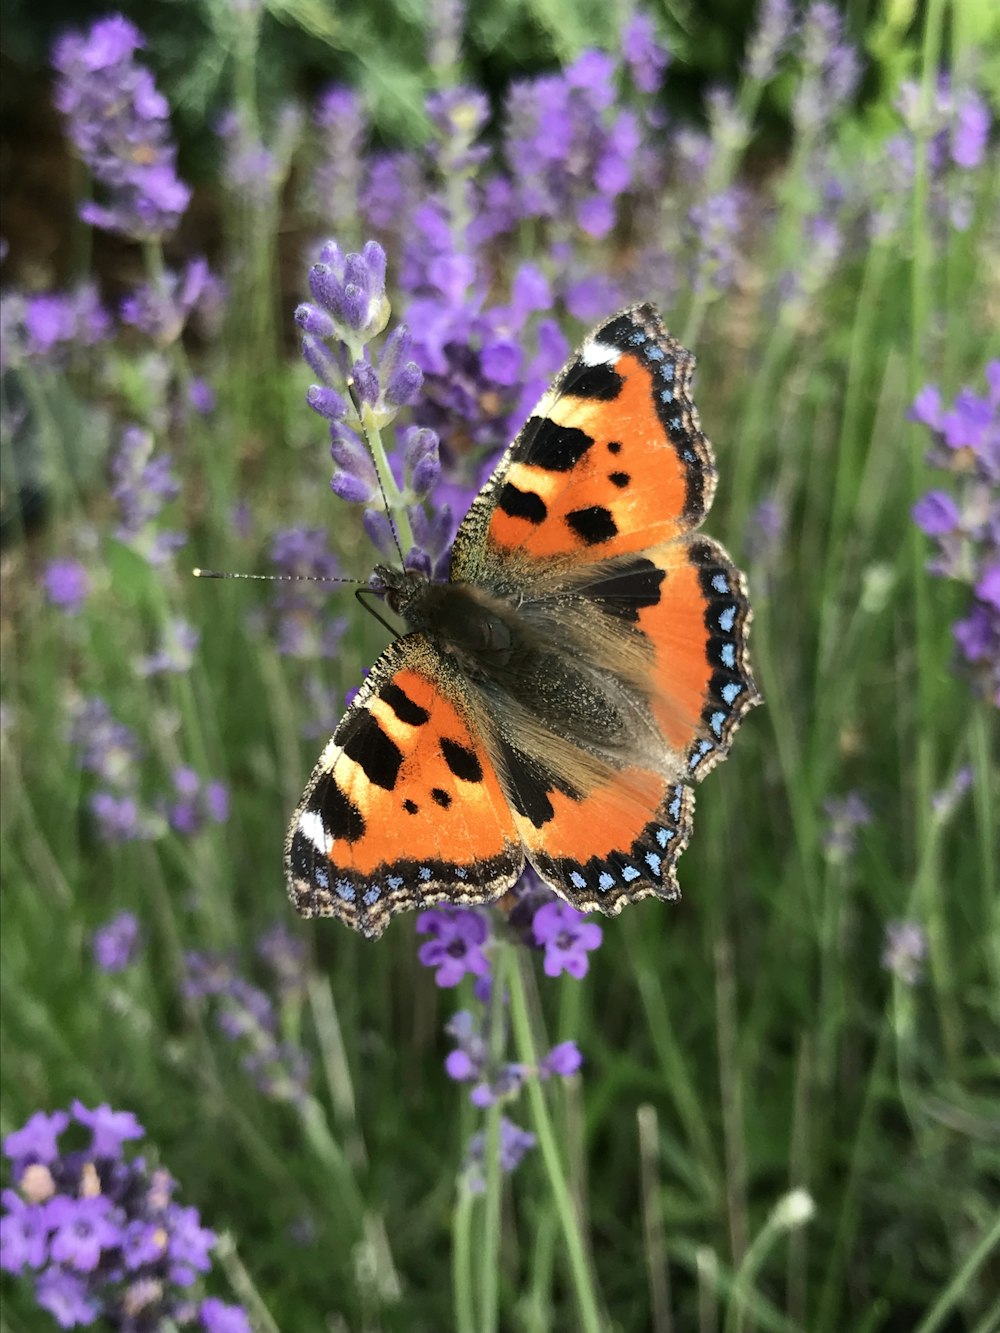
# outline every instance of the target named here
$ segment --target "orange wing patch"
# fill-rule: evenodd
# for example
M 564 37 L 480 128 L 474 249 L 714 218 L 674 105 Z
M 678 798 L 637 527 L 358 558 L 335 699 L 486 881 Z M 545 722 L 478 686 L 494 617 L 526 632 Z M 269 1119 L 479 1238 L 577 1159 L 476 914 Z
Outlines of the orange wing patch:
M 502 894 L 521 872 L 523 856 L 511 814 L 494 769 L 479 740 L 465 688 L 423 636 L 416 633 L 394 643 L 380 658 L 321 758 L 290 827 L 285 851 L 289 894 L 302 915 L 334 915 L 376 937 L 394 913 L 440 900 L 483 904 Z
M 574 556 L 595 560 L 635 552 L 670 541 L 698 526 L 710 504 L 715 485 L 714 461 L 689 392 L 695 359 L 666 333 L 652 308 L 644 305 L 615 318 L 587 340 L 536 409 L 499 466 L 492 484 L 468 516 L 474 525 L 487 519 L 486 543 L 503 553 L 519 551 L 541 559 Z M 471 577 L 462 566 L 464 541 L 456 542 L 459 577 Z M 488 507 L 488 515 L 476 511 L 480 504 Z
M 668 900 L 679 896 L 674 867 L 690 836 L 694 799 L 689 787 L 643 769 L 626 769 L 584 794 L 568 794 L 556 788 L 546 793 L 550 813 L 536 806 L 526 814 L 517 813 L 514 819 L 530 860 L 545 881 L 582 912 L 597 910 L 615 916 L 626 903 L 654 895 Z

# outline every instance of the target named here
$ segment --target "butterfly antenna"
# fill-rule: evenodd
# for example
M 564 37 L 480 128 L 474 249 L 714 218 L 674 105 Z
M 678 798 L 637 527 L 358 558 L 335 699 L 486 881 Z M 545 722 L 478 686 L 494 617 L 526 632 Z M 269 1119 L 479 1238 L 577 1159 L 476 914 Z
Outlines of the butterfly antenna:
M 261 581 L 305 581 L 329 583 L 343 583 L 367 586 L 366 582 L 358 579 L 319 575 L 281 574 L 264 574 L 206 570 L 197 567 L 192 569 L 192 575 L 196 578 L 219 579 L 237 579 Z
M 347 389 L 357 417 L 366 445 L 375 467 L 375 474 L 396 549 L 399 556 L 400 568 L 404 568 L 404 556 L 395 522 L 391 510 L 374 450 L 365 425 L 361 401 L 357 393 L 353 378 L 347 377 Z

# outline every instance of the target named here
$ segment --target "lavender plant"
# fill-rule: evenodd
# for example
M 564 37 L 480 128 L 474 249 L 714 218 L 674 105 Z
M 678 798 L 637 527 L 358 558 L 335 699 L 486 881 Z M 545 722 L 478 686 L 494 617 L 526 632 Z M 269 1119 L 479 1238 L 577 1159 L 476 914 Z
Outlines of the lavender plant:
M 177 1184 L 166 1170 L 147 1163 L 145 1157 L 126 1155 L 125 1144 L 144 1138 L 145 1131 L 132 1112 L 115 1112 L 105 1103 L 92 1111 L 76 1100 L 70 1111 L 36 1112 L 22 1128 L 7 1135 L 2 1148 L 11 1165 L 13 1188 L 3 1191 L 0 1225 L 0 1265 L 7 1273 L 30 1275 L 37 1303 L 62 1328 L 90 1326 L 100 1319 L 106 1328 L 142 1333 L 166 1326 L 202 1328 L 208 1333 L 250 1333 L 251 1324 L 242 1308 L 200 1295 L 201 1276 L 211 1271 L 216 1234 L 202 1226 L 198 1210 L 176 1202 Z

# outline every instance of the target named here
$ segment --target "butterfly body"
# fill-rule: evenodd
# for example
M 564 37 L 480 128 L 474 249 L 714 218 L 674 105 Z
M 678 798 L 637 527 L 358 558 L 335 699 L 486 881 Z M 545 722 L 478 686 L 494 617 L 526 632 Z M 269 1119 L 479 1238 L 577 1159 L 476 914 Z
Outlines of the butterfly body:
M 482 903 L 496 899 L 516 880 L 527 857 L 550 887 L 581 909 L 617 913 L 625 903 L 647 896 L 677 897 L 675 864 L 690 835 L 694 782 L 724 756 L 737 724 L 758 698 L 746 660 L 747 601 L 742 577 L 717 543 L 696 533 L 715 486 L 714 463 L 688 391 L 693 359 L 664 331 L 650 306 L 624 312 L 592 334 L 537 408 L 473 504 L 456 537 L 449 582 L 433 584 L 417 572 L 377 568 L 387 603 L 410 627 L 379 659 L 321 758 L 290 828 L 285 852 L 289 893 L 300 913 L 337 916 L 370 936 L 378 935 L 395 912 L 435 902 Z

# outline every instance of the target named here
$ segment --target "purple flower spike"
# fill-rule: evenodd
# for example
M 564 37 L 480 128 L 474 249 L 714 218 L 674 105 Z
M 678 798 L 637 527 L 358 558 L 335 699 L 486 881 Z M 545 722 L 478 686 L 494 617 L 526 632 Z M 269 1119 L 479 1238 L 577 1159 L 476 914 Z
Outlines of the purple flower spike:
M 574 1041 L 565 1041 L 553 1048 L 543 1060 L 540 1067 L 540 1072 L 543 1077 L 552 1075 L 567 1077 L 579 1071 L 583 1063 L 583 1057 Z
M 133 58 L 144 43 L 137 29 L 119 14 L 96 21 L 86 34 L 68 32 L 54 45 L 53 62 L 57 72 L 55 102 L 65 118 L 70 139 L 104 193 L 107 202 L 84 204 L 79 215 L 90 224 L 137 239 L 159 238 L 174 231 L 188 205 L 191 191 L 176 176 L 174 147 L 171 143 L 167 104 L 156 88 L 150 72 Z
M 471 909 L 446 907 L 420 912 L 416 924 L 417 932 L 433 937 L 420 946 L 418 957 L 422 965 L 436 968 L 435 982 L 439 987 L 448 988 L 456 986 L 466 974 L 485 976 L 489 970 L 489 962 L 481 950 L 488 937 L 488 925 L 483 915 Z
M 578 980 L 587 974 L 589 965 L 588 952 L 598 948 L 602 940 L 602 930 L 596 924 L 586 921 L 585 917 L 569 904 L 561 901 L 545 903 L 535 914 L 532 925 L 535 942 L 545 949 L 544 969 L 547 976 L 556 977 L 565 971 Z
M 139 919 L 131 912 L 123 911 L 95 931 L 92 944 L 94 960 L 101 970 L 110 974 L 125 971 L 136 959 L 140 937 Z
M 670 59 L 669 52 L 657 42 L 652 18 L 648 14 L 636 13 L 628 21 L 621 35 L 621 47 L 635 84 L 639 91 L 646 94 L 657 92 Z
M 924 928 L 915 921 L 889 921 L 885 931 L 885 943 L 882 959 L 882 966 L 906 985 L 913 986 L 920 978 L 928 950 L 928 940 Z
M 422 497 L 428 494 L 436 485 L 441 473 L 438 438 L 435 432 L 425 428 L 409 427 L 400 432 L 406 483 L 416 497 Z
M 342 255 L 335 242 L 331 241 L 322 246 L 320 262 L 312 267 L 309 276 L 310 289 L 317 303 L 330 318 L 335 333 L 352 347 L 371 340 L 385 328 L 389 314 L 389 304 L 385 291 L 386 255 L 377 242 L 368 242 L 361 254 Z M 313 319 L 308 313 L 296 313 L 299 323 Z
M 53 560 L 45 567 L 44 582 L 47 596 L 51 604 L 71 615 L 77 615 L 85 603 L 89 590 L 89 580 L 85 568 L 76 560 Z
M 506 1174 L 512 1172 L 535 1145 L 536 1137 L 528 1131 L 523 1130 L 506 1117 L 502 1117 L 500 1123 L 499 1157 L 501 1170 Z M 470 1139 L 467 1154 L 468 1188 L 474 1193 L 481 1193 L 485 1187 L 484 1161 L 486 1148 L 486 1132 L 479 1132 Z

